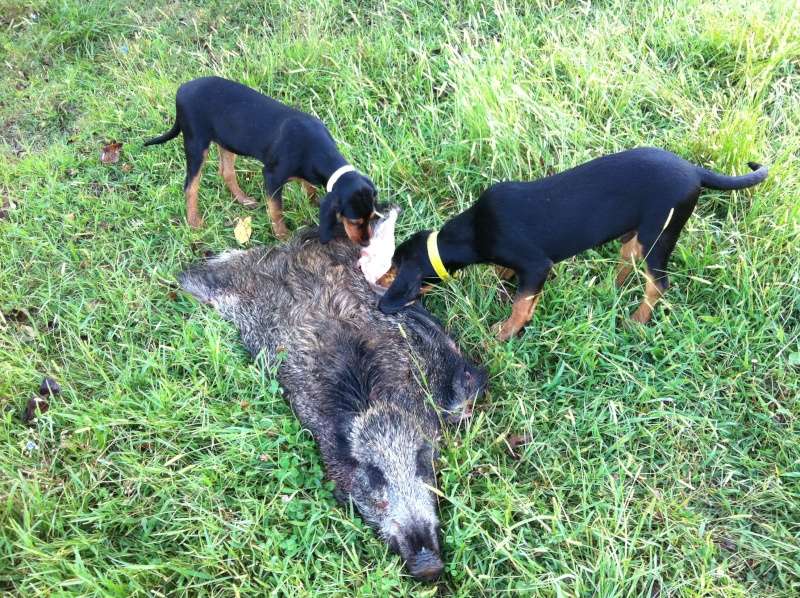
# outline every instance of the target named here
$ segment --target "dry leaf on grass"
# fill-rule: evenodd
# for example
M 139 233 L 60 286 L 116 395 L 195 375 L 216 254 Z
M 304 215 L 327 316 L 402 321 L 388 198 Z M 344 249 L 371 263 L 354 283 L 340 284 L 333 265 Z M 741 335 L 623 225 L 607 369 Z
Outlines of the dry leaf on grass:
M 236 239 L 241 245 L 245 245 L 249 241 L 252 234 L 252 217 L 249 216 L 241 219 L 237 219 L 237 222 L 234 228 L 234 235 Z
M 736 552 L 738 547 L 735 541 L 726 537 L 722 537 L 716 540 L 717 545 L 726 550 L 730 552 Z
M 517 452 L 517 449 L 522 446 L 531 442 L 531 437 L 527 435 L 511 435 L 506 438 L 506 443 L 508 447 L 510 455 L 515 459 L 519 459 L 522 454 Z
M 40 384 L 39 391 L 40 396 L 50 396 L 57 395 L 61 393 L 61 388 L 57 381 L 50 377 L 44 377 Z
M 0 203 L 0 220 L 8 217 L 10 211 L 16 207 L 14 203 L 5 195 Z
M 48 402 L 41 397 L 35 396 L 28 401 L 22 417 L 23 422 L 27 424 L 31 423 L 36 418 L 37 412 L 44 414 L 48 410 L 49 406 Z
M 123 145 L 122 143 L 113 142 L 108 144 L 103 147 L 100 159 L 102 163 L 107 164 L 112 164 L 118 162 L 120 156 L 120 152 Z

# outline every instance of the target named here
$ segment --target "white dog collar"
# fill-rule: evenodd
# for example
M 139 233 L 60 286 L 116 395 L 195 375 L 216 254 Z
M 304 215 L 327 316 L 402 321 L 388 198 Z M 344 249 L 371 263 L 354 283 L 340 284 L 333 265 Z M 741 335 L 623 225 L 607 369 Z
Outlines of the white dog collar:
M 354 167 L 346 163 L 345 165 L 335 170 L 328 180 L 326 186 L 326 190 L 329 194 L 332 191 L 334 186 L 340 177 L 347 173 L 357 171 Z

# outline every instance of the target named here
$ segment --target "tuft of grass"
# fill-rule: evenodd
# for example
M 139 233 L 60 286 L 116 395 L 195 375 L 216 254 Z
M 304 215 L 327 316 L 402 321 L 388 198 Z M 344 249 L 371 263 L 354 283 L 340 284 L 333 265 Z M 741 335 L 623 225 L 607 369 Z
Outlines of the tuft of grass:
M 800 203 L 800 14 L 792 0 L 537 2 L 364 2 L 298 0 L 202 4 L 0 0 L 0 199 L 11 206 L 0 220 L 0 517 L 0 590 L 9 595 L 457 595 L 796 595 L 800 590 L 800 348 Z M 439 473 L 446 574 L 438 587 L 416 584 L 353 512 L 336 504 L 313 441 L 292 416 L 275 379 L 275 364 L 249 361 L 232 327 L 175 290 L 175 274 L 203 254 L 233 246 L 233 223 L 242 213 L 210 165 L 200 186 L 206 229 L 192 232 L 184 224 L 180 143 L 144 150 L 140 143 L 171 124 L 175 89 L 184 80 L 211 73 L 234 78 L 324 119 L 347 157 L 376 181 L 382 199 L 403 205 L 398 236 L 438 226 L 498 179 L 533 179 L 608 152 L 640 145 L 659 145 L 720 172 L 743 173 L 748 159 L 770 164 L 769 181 L 746 193 L 705 192 L 669 265 L 672 284 L 650 327 L 626 325 L 643 289 L 640 272 L 620 291 L 612 286 L 617 250 L 613 243 L 558 265 L 531 324 L 520 338 L 499 346 L 490 326 L 508 315 L 513 287 L 500 283 L 492 269 L 475 267 L 428 297 L 426 303 L 491 374 L 490 392 L 470 422 L 446 433 Z M 56 377 L 64 390 L 30 428 L 18 418 L 44 375 Z M 290 226 L 316 221 L 316 209 L 294 188 L 286 198 Z M 263 198 L 259 164 L 237 160 L 243 190 Z M 101 165 L 98 150 L 111 139 L 125 142 L 119 164 Z M 274 244 L 265 210 L 254 214 L 254 242 Z M 530 441 L 509 453 L 509 438 L 520 434 Z

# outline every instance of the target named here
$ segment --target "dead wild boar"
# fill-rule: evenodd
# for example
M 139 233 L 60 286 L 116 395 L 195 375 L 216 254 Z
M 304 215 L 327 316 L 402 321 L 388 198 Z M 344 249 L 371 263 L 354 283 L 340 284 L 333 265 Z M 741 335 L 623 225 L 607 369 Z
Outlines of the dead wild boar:
M 341 238 L 322 246 L 314 229 L 299 234 L 285 246 L 228 251 L 179 275 L 181 286 L 200 300 L 215 307 L 223 317 L 236 325 L 249 352 L 254 356 L 264 351 L 269 361 L 285 350 L 277 374 L 292 408 L 304 426 L 311 431 L 320 448 L 328 477 L 335 482 L 335 496 L 342 502 L 352 501 L 361 515 L 405 562 L 411 574 L 421 580 L 435 580 L 443 570 L 436 499 L 430 488 L 436 485 L 434 468 L 441 421 L 456 421 L 470 414 L 472 402 L 485 390 L 486 372 L 468 362 L 435 319 L 417 303 L 395 315 L 383 315 L 377 308 L 377 297 L 357 267 L 359 248 Z

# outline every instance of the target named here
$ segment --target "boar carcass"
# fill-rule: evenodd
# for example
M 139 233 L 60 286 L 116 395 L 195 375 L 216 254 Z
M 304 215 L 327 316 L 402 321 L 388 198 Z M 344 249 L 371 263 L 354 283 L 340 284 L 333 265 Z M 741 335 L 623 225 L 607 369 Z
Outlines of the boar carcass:
M 438 578 L 443 568 L 440 546 L 434 468 L 442 421 L 457 421 L 470 414 L 472 402 L 484 391 L 487 378 L 484 370 L 468 362 L 438 322 L 417 303 L 394 315 L 384 315 L 376 308 L 377 297 L 357 265 L 360 249 L 342 238 L 322 246 L 315 230 L 306 230 L 281 247 L 228 251 L 179 275 L 181 286 L 237 326 L 246 347 L 253 356 L 263 352 L 268 360 L 278 364 L 278 379 L 295 413 L 318 443 L 328 477 L 335 483 L 335 496 L 342 502 L 351 501 L 365 521 L 403 558 L 411 574 L 422 581 Z

